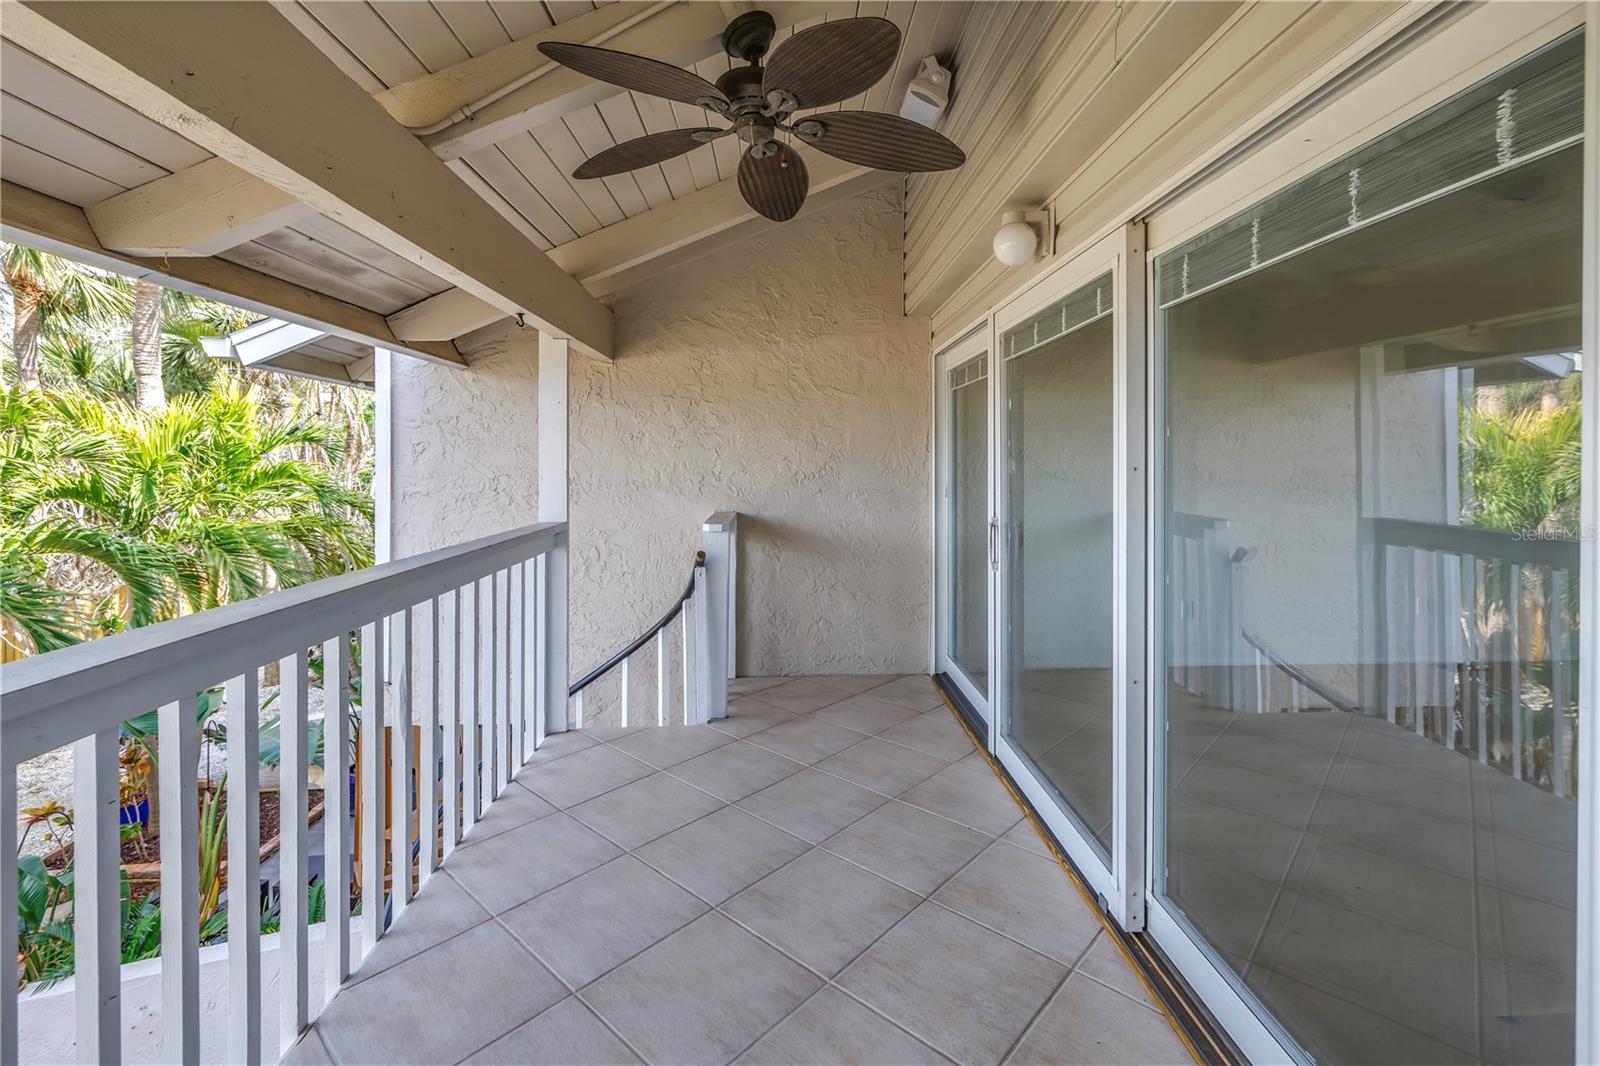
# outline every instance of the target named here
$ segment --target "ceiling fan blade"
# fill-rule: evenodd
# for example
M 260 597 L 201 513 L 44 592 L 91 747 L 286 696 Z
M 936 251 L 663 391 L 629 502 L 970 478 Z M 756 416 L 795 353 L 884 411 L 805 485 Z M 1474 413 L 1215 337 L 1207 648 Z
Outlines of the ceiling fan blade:
M 801 110 L 843 101 L 874 86 L 892 66 L 898 54 L 901 33 L 894 23 L 882 18 L 864 17 L 831 21 L 796 33 L 777 48 L 767 63 L 762 91 L 784 90 L 793 97 Z
M 729 131 L 707 128 L 676 129 L 635 138 L 619 143 L 585 160 L 573 173 L 573 177 L 579 179 L 591 179 L 614 175 L 655 164 L 688 152 L 706 142 L 708 135 L 719 135 Z
M 757 159 L 748 148 L 741 159 L 737 175 L 738 187 L 746 202 L 760 214 L 775 221 L 787 221 L 795 216 L 805 201 L 809 181 L 807 172 L 798 152 L 788 145 L 778 145 L 776 153 Z
M 561 42 L 543 42 L 538 48 L 546 57 L 589 77 L 631 90 L 695 105 L 706 98 L 726 103 L 726 98 L 712 83 L 680 68 L 653 59 L 597 47 Z
M 895 115 L 864 111 L 838 111 L 808 117 L 795 125 L 794 132 L 805 142 L 824 152 L 852 163 L 884 170 L 912 172 L 948 170 L 961 166 L 965 160 L 964 152 L 950 140 L 933 130 Z

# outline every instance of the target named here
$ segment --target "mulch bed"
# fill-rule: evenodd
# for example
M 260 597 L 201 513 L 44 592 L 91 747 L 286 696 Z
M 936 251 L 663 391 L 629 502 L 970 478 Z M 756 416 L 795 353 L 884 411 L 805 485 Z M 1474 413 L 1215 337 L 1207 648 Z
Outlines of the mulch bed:
M 121 841 L 120 854 L 121 864 L 129 869 L 131 893 L 135 899 L 141 899 L 159 890 L 160 839 L 158 830 L 153 831 L 145 822 L 139 839 L 125 838 Z M 261 792 L 259 814 L 259 842 L 276 850 L 280 821 L 280 797 L 277 791 Z M 44 856 L 46 866 L 57 873 L 72 861 L 73 845 L 69 843 Z M 319 814 L 323 799 L 322 789 L 308 789 L 308 811 Z M 224 793 L 221 801 L 222 817 L 226 817 L 227 797 Z

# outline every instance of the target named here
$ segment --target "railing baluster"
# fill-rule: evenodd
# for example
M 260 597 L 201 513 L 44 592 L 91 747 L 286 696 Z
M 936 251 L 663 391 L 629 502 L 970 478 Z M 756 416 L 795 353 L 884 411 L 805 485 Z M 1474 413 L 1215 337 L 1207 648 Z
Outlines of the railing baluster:
M 479 593 L 480 637 L 479 657 L 480 673 L 480 715 L 483 733 L 482 749 L 483 763 L 480 788 L 482 810 L 486 810 L 497 794 L 496 788 L 499 706 L 496 670 L 497 632 L 495 612 L 496 594 L 494 576 L 490 575 L 478 582 Z
M 198 998 L 198 797 L 197 782 L 198 746 L 197 695 L 189 695 L 159 708 L 159 782 L 161 874 L 161 912 L 162 1060 L 177 1063 L 195 1063 L 200 1057 Z
M 692 724 L 696 699 L 696 679 L 693 617 L 694 613 L 694 601 L 691 597 L 682 604 L 681 615 L 683 623 L 682 638 L 683 666 L 683 706 L 682 721 L 684 725 Z
M 460 657 L 461 691 L 460 706 L 463 723 L 463 762 L 462 771 L 464 779 L 462 832 L 464 837 L 478 821 L 479 773 L 479 639 L 478 582 L 473 582 L 458 590 L 459 613 L 462 642 Z
M 579 690 L 574 697 L 574 712 L 575 728 L 581 730 L 584 728 L 584 690 Z
M 1565 604 L 1567 575 L 1565 571 L 1549 570 L 1550 594 L 1548 613 L 1548 640 L 1551 682 L 1552 789 L 1555 796 L 1565 798 L 1568 794 L 1568 726 L 1566 707 L 1568 697 L 1567 626 L 1565 615 Z
M 697 566 L 694 572 L 693 617 L 695 640 L 695 652 L 694 667 L 696 674 L 693 723 L 703 724 L 710 720 L 709 701 L 713 684 L 710 666 L 711 639 L 709 594 L 706 570 L 703 566 Z
M 120 860 L 118 770 L 118 730 L 110 727 L 74 742 L 75 789 L 74 882 L 73 934 L 76 993 L 76 1050 L 79 1063 L 121 1062 L 120 961 Z M 14 910 L 4 918 L 14 926 Z
M 460 790 L 462 777 L 460 764 L 461 728 L 460 644 L 461 623 L 459 590 L 454 590 L 438 598 L 436 609 L 441 613 L 440 663 L 442 710 L 445 739 L 443 794 L 443 851 L 447 859 L 460 840 L 460 819 L 461 811 Z
M 259 671 L 250 670 L 229 680 L 226 685 L 227 767 L 229 1033 L 228 1038 L 228 1061 L 236 1063 L 259 1063 L 262 1059 L 260 1033 L 259 802 Z
M 631 687 L 630 666 L 631 657 L 623 659 L 620 665 L 620 725 L 626 729 L 630 724 L 630 691 Z
M 438 788 L 440 755 L 439 734 L 439 691 L 438 656 L 440 639 L 438 603 L 431 600 L 415 608 L 422 613 L 422 635 L 417 670 L 420 680 L 418 695 L 421 701 L 420 743 L 417 760 L 419 866 L 418 889 L 426 884 L 438 866 L 439 806 Z
M 384 824 L 384 698 L 385 624 L 382 620 L 364 625 L 362 632 L 361 798 L 362 812 L 362 888 L 361 895 L 364 954 L 370 954 L 383 934 L 385 901 L 384 896 L 385 847 Z
M 521 565 L 517 564 L 507 569 L 508 696 L 509 716 L 508 762 L 507 779 L 513 778 L 520 769 L 525 757 L 524 747 L 525 715 L 524 684 L 522 589 Z
M 348 690 L 351 643 L 349 634 L 343 632 L 323 645 L 324 783 L 325 982 L 325 997 L 330 1001 L 350 972 L 350 842 L 348 837 L 350 812 L 349 758 L 350 738 Z
M 494 647 L 496 708 L 495 779 L 494 797 L 498 798 L 504 791 L 509 780 L 511 697 L 509 626 L 509 573 L 503 569 L 492 576 L 495 641 Z
M 1492 674 L 1486 679 L 1489 669 L 1489 659 L 1494 652 L 1483 638 L 1483 627 L 1480 617 L 1480 605 L 1486 614 L 1487 586 L 1489 563 L 1485 561 L 1480 565 L 1474 561 L 1473 580 L 1475 605 L 1473 623 L 1475 654 L 1477 662 L 1477 679 L 1474 687 L 1477 718 L 1477 758 L 1480 765 L 1487 765 L 1489 752 L 1490 716 L 1490 705 L 1493 697 Z M 1484 690 L 1487 679 L 1491 684 L 1486 697 Z
M 280 960 L 279 987 L 281 1050 L 289 1049 L 309 1022 L 307 938 L 308 845 L 307 806 L 307 714 L 308 692 L 306 651 L 301 650 L 280 660 L 280 885 Z
M 16 764 L 0 752 L 0 858 L 17 854 L 17 807 Z M 18 1007 L 19 1001 L 17 981 L 0 981 L 0 1062 L 9 1063 L 19 1061 Z M 16 959 L 18 955 L 18 924 L 12 916 L 17 914 L 19 885 L 16 876 L 0 876 L 0 959 Z
M 523 741 L 522 761 L 526 763 L 544 741 L 544 715 L 539 714 L 539 620 L 539 559 L 531 559 L 522 564 L 522 614 L 523 720 L 529 723 Z
M 666 640 L 667 628 L 664 626 L 656 632 L 656 659 L 657 673 L 656 686 L 657 708 L 657 726 L 665 726 L 667 721 L 669 697 L 669 676 Z
M 392 707 L 390 713 L 390 814 L 391 924 L 398 919 L 412 897 L 411 856 L 413 839 L 411 825 L 412 781 L 412 666 L 413 622 L 411 609 L 407 608 L 392 616 L 390 626 L 390 654 Z
M 1514 779 L 1523 780 L 1524 757 L 1523 752 L 1523 701 L 1521 669 L 1521 630 L 1522 596 L 1521 566 L 1513 563 L 1509 569 L 1510 573 L 1507 602 L 1507 627 L 1505 633 L 1505 641 L 1508 682 L 1508 704 L 1511 721 L 1511 743 L 1512 747 L 1511 772 Z

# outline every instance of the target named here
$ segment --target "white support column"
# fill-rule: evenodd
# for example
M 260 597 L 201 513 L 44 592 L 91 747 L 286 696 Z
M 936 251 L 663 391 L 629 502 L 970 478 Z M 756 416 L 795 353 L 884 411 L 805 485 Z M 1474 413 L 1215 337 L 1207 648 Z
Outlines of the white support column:
M 374 352 L 374 462 L 372 488 L 374 503 L 374 563 L 391 561 L 393 545 L 393 453 L 392 352 L 378 347 Z
M 736 672 L 735 648 L 736 616 L 737 514 L 733 512 L 717 512 L 708 517 L 702 526 L 702 547 L 706 556 L 708 657 L 709 666 L 704 698 L 709 718 L 721 718 L 727 715 L 727 682 Z
M 74 743 L 75 779 L 75 870 L 73 920 L 77 1034 L 76 1047 L 77 1061 L 87 1064 L 121 1061 L 120 958 L 120 847 L 118 817 L 118 729 L 111 728 L 90 735 Z
M 1600 1062 L 1600 838 L 1600 793 L 1595 786 L 1600 767 L 1600 747 L 1593 727 L 1578 730 L 1578 853 L 1576 1015 L 1575 1062 Z M 1581 577 L 1579 617 L 1586 620 L 1579 633 L 1579 722 L 1593 722 L 1600 705 L 1600 625 L 1594 624 L 1600 610 L 1600 553 L 1594 533 L 1600 522 L 1600 422 L 1600 390 L 1587 383 L 1583 391 L 1581 483 L 1586 487 L 1582 500 Z M 1582 291 L 1583 351 L 1591 364 L 1600 354 L 1600 4 L 1587 4 L 1585 47 L 1585 110 Z
M 568 379 L 569 341 L 541 331 L 539 342 L 538 391 L 538 517 L 541 522 L 568 521 Z M 567 719 L 569 591 L 568 586 L 568 547 L 564 542 L 541 557 L 540 603 L 537 613 L 540 642 L 540 716 L 546 734 L 566 731 Z

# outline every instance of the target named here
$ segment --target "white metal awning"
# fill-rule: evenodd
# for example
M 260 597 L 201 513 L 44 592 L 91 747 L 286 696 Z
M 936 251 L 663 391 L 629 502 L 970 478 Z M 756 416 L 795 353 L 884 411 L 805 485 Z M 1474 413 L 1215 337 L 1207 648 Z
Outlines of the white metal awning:
M 370 386 L 373 380 L 374 348 L 303 324 L 268 317 L 221 337 L 201 338 L 203 349 L 214 358 L 234 360 L 245 366 L 347 385 Z

